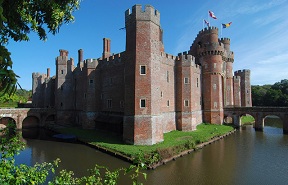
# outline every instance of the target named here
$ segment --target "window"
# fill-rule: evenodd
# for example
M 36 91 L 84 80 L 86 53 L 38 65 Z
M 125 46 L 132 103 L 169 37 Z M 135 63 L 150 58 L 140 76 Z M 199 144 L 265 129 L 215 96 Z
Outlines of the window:
M 163 92 L 161 90 L 161 97 L 163 97 Z
M 140 65 L 140 75 L 146 75 L 146 66 Z
M 213 84 L 213 89 L 216 90 L 217 85 L 215 84 Z
M 89 81 L 90 84 L 93 84 L 94 82 L 93 78 L 92 80 L 91 78 Z
M 63 103 L 61 101 L 60 106 L 63 107 Z
M 107 108 L 112 108 L 112 99 L 107 99 Z
M 246 93 L 249 94 L 249 90 L 247 90 Z
M 120 108 L 124 108 L 124 101 L 122 99 L 120 102 Z
M 214 68 L 216 68 L 217 64 L 218 63 L 214 63 Z
M 197 86 L 198 88 L 199 86 L 198 77 L 197 79 L 197 84 L 196 82 Z
M 184 100 L 184 106 L 187 107 L 189 106 L 189 100 Z
M 64 70 L 61 70 L 61 74 L 64 74 Z
M 185 77 L 184 80 L 184 84 L 189 84 L 189 78 Z
M 85 100 L 87 96 L 85 92 L 84 95 Z
M 146 100 L 144 99 L 140 99 L 140 108 L 145 108 L 146 106 Z
M 167 82 L 169 82 L 169 71 L 166 72 Z
M 170 105 L 170 101 L 168 99 L 167 103 L 167 107 L 171 106 Z

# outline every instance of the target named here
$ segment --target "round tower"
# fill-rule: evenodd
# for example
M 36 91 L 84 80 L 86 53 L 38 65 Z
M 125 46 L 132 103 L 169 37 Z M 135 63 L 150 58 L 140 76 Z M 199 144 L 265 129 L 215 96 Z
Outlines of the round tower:
M 223 91 L 224 85 L 224 76 L 225 76 L 222 57 L 224 53 L 224 48 L 223 44 L 219 42 L 218 35 L 218 28 L 214 27 L 209 27 L 199 32 L 198 36 L 199 38 L 197 52 L 199 57 L 199 61 L 202 66 L 202 86 L 203 108 L 204 112 L 203 121 L 214 124 L 223 124 L 223 115 L 224 117 L 223 111 L 224 95 Z
M 220 42 L 224 44 L 224 48 L 226 51 L 230 51 L 230 39 L 228 38 L 221 38 Z
M 134 5 L 131 13 L 130 9 L 125 12 L 126 42 L 126 49 L 125 54 L 126 58 L 125 65 L 125 104 L 123 130 L 123 137 L 125 141 L 135 144 L 154 144 L 163 140 L 163 133 L 161 121 L 160 102 L 160 84 L 159 80 L 160 59 L 159 57 L 163 48 L 162 39 L 162 31 L 160 25 L 160 13 L 151 6 L 147 4 L 143 10 L 142 5 Z

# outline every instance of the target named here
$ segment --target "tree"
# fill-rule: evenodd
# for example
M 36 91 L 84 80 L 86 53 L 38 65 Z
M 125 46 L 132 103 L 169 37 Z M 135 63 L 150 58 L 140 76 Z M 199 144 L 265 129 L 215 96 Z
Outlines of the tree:
M 47 31 L 53 34 L 53 35 L 57 33 L 63 23 L 67 24 L 74 20 L 72 13 L 79 8 L 80 2 L 81 0 L 12 0 L 0 0 L 0 91 L 9 92 L 9 94 L 14 93 L 17 88 L 17 84 L 21 87 L 17 82 L 17 78 L 19 78 L 12 69 L 12 65 L 13 63 L 10 56 L 11 54 L 6 47 L 10 39 L 11 39 L 17 42 L 24 41 L 29 41 L 29 33 L 32 31 L 37 33 L 40 40 L 47 40 Z
M 15 164 L 15 156 L 19 154 L 19 152 L 25 148 L 25 144 L 20 140 L 20 136 L 15 132 L 15 124 L 9 123 L 7 127 L 2 130 L 0 129 L 1 136 L 0 139 L 0 184 L 11 184 L 15 185 L 32 184 L 44 184 L 47 180 L 48 175 L 52 173 L 55 177 L 50 181 L 48 183 L 49 185 L 68 184 L 78 185 L 82 184 L 105 185 L 116 185 L 120 177 L 120 176 L 127 175 L 129 176 L 133 185 L 138 185 L 143 184 L 139 181 L 139 177 L 146 179 L 146 173 L 140 172 L 145 166 L 143 163 L 139 165 L 131 165 L 127 168 L 122 168 L 111 171 L 108 168 L 97 165 L 92 169 L 90 169 L 90 175 L 85 176 L 81 177 L 74 177 L 73 171 L 61 170 L 58 175 L 55 170 L 58 166 L 60 159 L 56 159 L 55 161 L 51 162 L 37 163 L 33 166 L 29 166 L 24 164 L 19 165 Z

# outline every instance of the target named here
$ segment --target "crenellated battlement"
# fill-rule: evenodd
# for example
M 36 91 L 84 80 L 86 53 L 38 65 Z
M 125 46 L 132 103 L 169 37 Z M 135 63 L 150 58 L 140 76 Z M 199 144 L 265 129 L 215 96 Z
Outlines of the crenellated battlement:
M 196 68 L 201 69 L 201 66 L 195 63 L 196 60 L 194 56 L 187 54 L 187 52 L 182 52 L 184 53 L 179 53 L 176 60 L 176 65 L 189 66 L 194 66 Z
M 239 76 L 233 76 L 233 79 L 236 83 L 238 80 L 238 83 L 241 79 L 241 77 Z
M 38 73 L 34 73 L 36 72 L 32 73 L 32 79 L 41 79 L 45 80 L 47 78 L 47 74 L 43 73 L 44 74 L 37 72 Z
M 116 65 L 120 65 L 125 64 L 122 61 L 123 53 L 124 52 L 116 54 L 115 54 L 109 57 L 110 58 L 98 59 L 99 63 L 99 65 L 102 67 L 100 68 L 107 67 L 111 67 Z
M 250 72 L 252 72 L 248 69 L 242 69 L 244 70 L 239 70 L 234 72 L 234 75 L 237 76 L 246 75 L 250 75 Z
M 171 54 L 161 52 L 161 56 L 162 56 L 168 59 L 176 59 L 177 56 L 175 56 Z
M 230 44 L 230 38 L 221 38 L 220 40 L 222 43 L 229 42 Z
M 218 35 L 218 28 L 213 26 L 212 27 L 208 27 L 207 29 L 207 27 L 203 29 L 200 31 L 198 32 L 200 33 L 198 33 L 196 38 L 201 36 L 205 34 L 209 34 L 213 33 Z
M 86 59 L 84 62 L 84 67 L 87 68 L 96 68 L 98 64 L 99 63 L 97 59 Z
M 154 7 L 150 5 L 146 5 L 143 10 L 142 5 L 137 4 L 139 5 L 134 5 L 132 8 L 132 13 L 130 9 L 126 10 L 125 13 L 125 21 L 126 23 L 132 20 L 138 20 L 151 21 L 158 25 L 160 25 L 160 12 L 154 8 Z

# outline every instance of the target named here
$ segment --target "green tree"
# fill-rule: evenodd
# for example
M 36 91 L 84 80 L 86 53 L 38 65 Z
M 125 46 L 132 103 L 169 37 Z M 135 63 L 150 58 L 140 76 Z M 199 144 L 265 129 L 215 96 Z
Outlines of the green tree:
M 6 47 L 10 39 L 11 39 L 17 42 L 24 41 L 29 41 L 29 32 L 36 32 L 41 40 L 47 40 L 47 31 L 53 34 L 56 34 L 63 23 L 67 24 L 74 20 L 72 13 L 79 8 L 80 2 L 81 0 L 12 0 L 0 0 L 0 91 L 9 92 L 9 94 L 14 93 L 17 87 L 17 79 L 18 77 L 11 68 L 13 63 L 10 56 L 11 54 Z
M 80 184 L 107 185 L 116 185 L 121 175 L 129 175 L 132 185 L 138 185 L 143 184 L 138 180 L 139 176 L 143 176 L 146 180 L 146 174 L 140 171 L 145 165 L 132 165 L 128 168 L 121 168 L 111 172 L 108 168 L 97 165 L 95 165 L 94 169 L 88 170 L 90 171 L 90 175 L 77 178 L 72 171 L 61 170 L 59 174 L 56 174 L 55 170 L 58 166 L 60 159 L 56 159 L 53 163 L 46 162 L 42 163 L 37 163 L 33 166 L 29 166 L 24 164 L 16 165 L 15 162 L 15 156 L 19 154 L 19 152 L 25 148 L 25 144 L 20 141 L 19 135 L 15 134 L 15 125 L 10 123 L 4 130 L 0 130 L 0 153 L 1 151 L 0 160 L 0 185 L 7 185 L 14 184 L 12 185 L 39 184 L 44 184 L 47 180 L 48 175 L 52 173 L 54 174 L 54 178 L 47 183 L 50 185 L 56 185 L 71 184 L 76 185 Z

